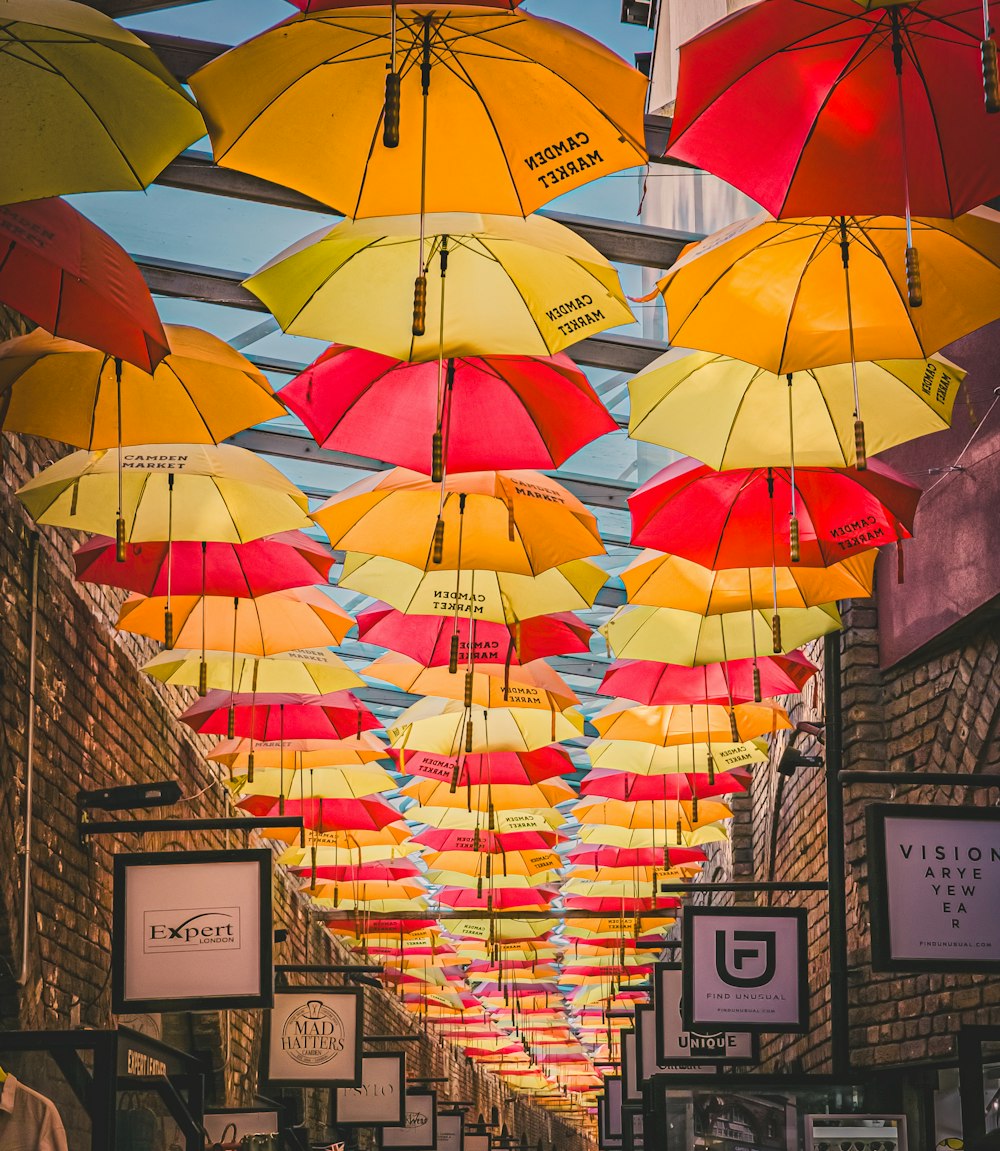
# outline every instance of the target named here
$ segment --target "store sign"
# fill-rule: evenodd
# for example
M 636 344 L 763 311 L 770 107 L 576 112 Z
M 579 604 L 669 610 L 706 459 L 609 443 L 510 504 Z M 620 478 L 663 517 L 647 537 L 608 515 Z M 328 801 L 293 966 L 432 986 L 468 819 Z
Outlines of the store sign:
M 264 1053 L 264 1078 L 272 1084 L 280 1086 L 360 1086 L 362 1074 L 361 1042 L 363 997 L 361 989 L 350 987 L 297 987 L 276 991 L 272 1010 L 265 1016 Z
M 755 907 L 723 908 L 687 906 L 683 913 L 682 1023 L 689 1032 L 724 1027 L 727 1031 L 802 1032 L 808 1028 L 807 915 L 804 909 Z
M 686 1074 L 714 1074 L 718 1069 L 716 1065 L 710 1064 L 693 1065 L 682 1063 L 660 1063 L 657 1058 L 656 1021 L 654 1005 L 640 1005 L 635 1010 L 636 1056 L 636 1074 L 640 1084 L 655 1076 Z
M 176 852 L 115 855 L 114 866 L 112 954 L 112 1008 L 114 1012 L 198 1011 L 271 1006 L 272 990 L 271 852 L 260 851 Z
M 464 1151 L 491 1151 L 491 1140 L 489 1132 L 472 1132 L 466 1131 L 464 1134 Z
M 235 1136 L 236 1140 L 257 1135 L 278 1134 L 280 1130 L 277 1111 L 259 1111 L 232 1109 L 204 1113 L 203 1124 L 206 1133 L 211 1141 L 220 1142 L 226 1135 L 230 1140 Z
M 623 1098 L 623 1084 L 620 1076 L 604 1076 L 605 1101 L 606 1105 L 605 1116 L 607 1125 L 606 1132 L 610 1139 L 620 1139 L 623 1135 L 623 1118 L 622 1114 Z
M 336 1126 L 391 1126 L 402 1127 L 405 1122 L 405 1057 L 402 1051 L 362 1055 L 361 1082 L 358 1086 L 336 1088 L 332 1093 L 331 1125 Z
M 405 1096 L 405 1109 L 406 1119 L 405 1126 L 380 1128 L 380 1144 L 382 1148 L 404 1149 L 404 1151 L 435 1151 L 437 1144 L 437 1134 L 436 1091 L 412 1091 Z
M 642 1092 L 641 1083 L 638 1076 L 637 1057 L 637 1034 L 635 1030 L 620 1031 L 623 1090 L 623 1099 L 626 1104 L 642 1102 Z
M 804 1115 L 805 1151 L 838 1151 L 842 1148 L 861 1151 L 907 1151 L 907 1125 L 905 1115 L 871 1115 L 862 1114 L 834 1115 Z
M 1000 810 L 975 807 L 873 804 L 866 809 L 871 910 L 872 964 L 875 971 L 978 972 L 996 974 L 1000 953 Z
M 758 1058 L 756 1036 L 746 1031 L 732 1032 L 709 1028 L 690 1030 L 685 1028 L 682 1014 L 683 984 L 681 964 L 657 963 L 655 970 L 655 997 L 657 1062 L 662 1064 L 731 1063 L 755 1063 Z
M 463 1151 L 464 1122 L 462 1112 L 439 1112 L 437 1116 L 437 1131 L 435 1147 L 436 1151 Z
M 620 1130 L 616 1136 L 609 1131 L 610 1122 L 607 1095 L 598 1098 L 598 1145 L 599 1151 L 621 1151 L 624 1141 Z

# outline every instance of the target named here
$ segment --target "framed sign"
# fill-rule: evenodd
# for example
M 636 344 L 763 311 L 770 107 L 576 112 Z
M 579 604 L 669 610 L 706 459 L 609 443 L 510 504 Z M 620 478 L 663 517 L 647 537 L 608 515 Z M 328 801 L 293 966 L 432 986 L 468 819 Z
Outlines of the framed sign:
M 404 1126 L 379 1128 L 381 1148 L 405 1149 L 403 1151 L 435 1151 L 437 1144 L 437 1100 L 436 1091 L 414 1090 L 408 1092 L 405 1097 L 406 1122 Z
M 637 1034 L 635 1030 L 620 1031 L 620 1040 L 623 1093 L 624 1104 L 641 1103 L 642 1099 L 641 1082 L 638 1075 L 637 1056 Z
M 473 1131 L 467 1130 L 463 1132 L 464 1146 L 464 1151 L 492 1151 L 491 1144 L 491 1137 L 489 1131 Z
M 405 1122 L 405 1055 L 401 1050 L 362 1054 L 360 1085 L 353 1087 L 338 1087 L 331 1092 L 331 1125 L 336 1127 L 355 1126 L 387 1126 L 402 1127 Z
M 758 1062 L 757 1035 L 745 1031 L 731 1032 L 713 1029 L 688 1030 L 684 1028 L 682 1013 L 683 987 L 681 964 L 662 962 L 655 965 L 654 983 L 657 1064 L 752 1063 Z
M 203 1126 L 211 1141 L 221 1141 L 228 1127 L 232 1136 L 232 1127 L 235 1127 L 235 1139 L 239 1140 L 246 1136 L 280 1133 L 279 1115 L 277 1111 L 238 1109 L 221 1109 L 213 1111 L 205 1111 L 203 1118 Z
M 996 973 L 1000 955 L 1000 812 L 996 809 L 948 806 L 871 804 L 866 809 L 871 916 L 872 968 L 877 971 L 914 971 Z
M 638 1005 L 635 1012 L 636 1056 L 636 1075 L 640 1085 L 654 1077 L 676 1074 L 715 1074 L 718 1068 L 713 1064 L 691 1066 L 684 1064 L 660 1064 L 657 1059 L 656 1048 L 656 1021 L 654 1005 Z
M 626 1104 L 623 1109 L 623 1131 L 624 1151 L 644 1151 L 644 1119 L 642 1106 L 633 1104 Z
M 273 999 L 271 884 L 272 852 L 265 850 L 119 854 L 114 857 L 112 952 L 111 959 L 112 1009 L 115 1013 L 201 1011 L 271 1006 Z
M 775 1032 L 802 1032 L 808 1029 L 807 911 L 797 908 L 685 906 L 683 913 L 682 1021 L 688 1031 L 725 1027 L 727 1031 Z
M 598 1098 L 598 1145 L 599 1151 L 622 1151 L 624 1142 L 621 1132 L 616 1136 L 609 1133 L 608 1102 L 607 1094 Z
M 360 988 L 311 986 L 281 989 L 275 993 L 273 1009 L 266 1014 L 263 1041 L 264 1064 L 263 1077 L 275 1086 L 357 1086 L 361 1084 L 362 1066 L 361 1046 L 363 994 Z
M 437 1113 L 437 1130 L 435 1147 L 436 1151 L 463 1151 L 464 1117 L 462 1112 L 445 1111 Z

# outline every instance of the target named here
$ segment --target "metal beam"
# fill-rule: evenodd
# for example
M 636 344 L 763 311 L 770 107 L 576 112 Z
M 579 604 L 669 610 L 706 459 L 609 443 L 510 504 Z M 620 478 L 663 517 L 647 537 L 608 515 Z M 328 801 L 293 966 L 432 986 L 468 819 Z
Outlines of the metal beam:
M 151 291 L 166 296 L 190 299 L 263 313 L 268 313 L 265 305 L 242 285 L 243 273 L 139 255 L 133 255 Z M 666 346 L 652 340 L 614 335 L 602 335 L 582 340 L 566 351 L 578 364 L 623 371 L 634 374 L 663 354 Z

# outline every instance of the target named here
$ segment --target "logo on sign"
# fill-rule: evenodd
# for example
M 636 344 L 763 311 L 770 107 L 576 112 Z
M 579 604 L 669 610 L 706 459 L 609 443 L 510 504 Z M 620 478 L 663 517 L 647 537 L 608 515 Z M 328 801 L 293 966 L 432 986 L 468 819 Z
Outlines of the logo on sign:
M 419 1128 L 427 1125 L 428 1121 L 428 1116 L 422 1111 L 417 1111 L 407 1112 L 406 1117 L 406 1128 Z
M 330 1006 L 319 1000 L 310 1000 L 289 1014 L 282 1027 L 281 1045 L 282 1051 L 299 1064 L 311 1067 L 321 1066 L 337 1058 L 345 1049 L 345 1029 L 340 1015 Z
M 776 968 L 776 937 L 773 931 L 727 931 L 719 928 L 715 933 L 715 954 L 716 970 L 720 979 L 729 986 L 741 988 L 761 987 L 773 981 Z
M 143 915 L 143 951 L 147 954 L 189 951 L 236 951 L 241 949 L 240 907 L 221 907 L 217 908 L 190 908 L 145 911 Z

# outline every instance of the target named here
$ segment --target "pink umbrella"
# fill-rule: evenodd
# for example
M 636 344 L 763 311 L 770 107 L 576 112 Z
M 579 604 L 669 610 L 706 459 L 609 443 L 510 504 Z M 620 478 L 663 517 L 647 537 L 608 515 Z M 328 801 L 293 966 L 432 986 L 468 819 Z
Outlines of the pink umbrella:
M 706 773 L 683 773 L 658 776 L 645 776 L 624 772 L 600 769 L 594 769 L 585 776 L 580 787 L 581 796 L 590 795 L 636 802 L 662 800 L 690 800 L 694 797 L 703 798 L 745 791 L 749 775 L 742 772 L 720 772 L 711 777 Z M 670 849 L 671 862 L 676 863 L 674 849 Z
M 460 767 L 457 783 L 463 786 L 478 786 L 486 784 L 506 784 L 523 785 L 539 783 L 544 780 L 573 773 L 576 769 L 568 753 L 557 745 L 549 745 L 531 752 L 510 753 L 471 754 L 464 757 Z M 459 759 L 428 752 L 404 752 L 391 748 L 388 753 L 400 771 L 413 776 L 436 779 L 450 784 L 455 777 L 455 770 L 459 763 Z
M 750 658 L 691 667 L 640 660 L 618 660 L 608 668 L 598 689 L 599 694 L 633 700 L 645 705 L 675 705 L 705 703 L 730 706 L 756 699 L 753 673 L 755 664 L 759 672 L 761 696 L 768 698 L 799 693 L 818 670 L 801 651 L 795 650 L 783 655 L 759 656 L 756 661 Z
M 524 889 L 501 888 L 493 891 L 486 890 L 479 896 L 474 888 L 450 887 L 442 887 L 438 890 L 436 898 L 441 905 L 455 909 L 486 909 L 490 907 L 499 910 L 521 910 L 547 908 L 554 897 L 554 889 L 543 887 Z
M 454 665 L 455 659 L 464 664 L 469 658 L 469 637 L 473 622 L 462 616 L 445 616 L 409 615 L 377 602 L 357 615 L 359 638 L 411 657 L 427 667 Z M 473 653 L 476 664 L 503 664 L 518 665 L 553 655 L 588 652 L 592 629 L 569 611 L 529 618 L 512 625 L 474 621 Z
M 329 865 L 319 866 L 314 870 L 309 866 L 299 866 L 288 869 L 295 875 L 315 875 L 316 879 L 338 882 L 347 882 L 399 878 L 421 874 L 419 868 L 409 859 L 397 859 L 359 865 L 345 865 L 339 866 Z M 407 955 L 413 950 L 407 947 Z M 286 799 L 286 814 L 288 801 Z
M 321 831 L 335 831 L 379 830 L 384 827 L 402 820 L 401 814 L 383 800 L 370 798 L 362 799 L 325 799 L 285 800 L 282 812 L 278 801 L 272 796 L 249 796 L 239 802 L 237 806 L 255 816 L 285 815 L 302 817 L 306 828 Z
M 564 854 L 569 862 L 583 866 L 600 867 L 658 867 L 662 865 L 662 848 L 622 848 L 584 844 L 578 844 Z M 703 849 L 678 846 L 671 846 L 669 850 L 671 863 L 676 865 L 706 861 L 707 857 Z
M 550 849 L 565 838 L 554 832 L 529 831 L 500 833 L 486 830 L 474 831 L 427 828 L 412 837 L 412 841 L 429 847 L 436 851 L 455 850 L 479 851 L 489 854 L 496 854 L 507 851 Z
M 180 719 L 199 733 L 247 737 L 257 740 L 309 739 L 337 739 L 358 735 L 365 730 L 378 729 L 382 724 L 351 692 L 346 691 L 317 695 L 274 693 L 263 694 L 235 693 L 214 689 L 186 709 Z

